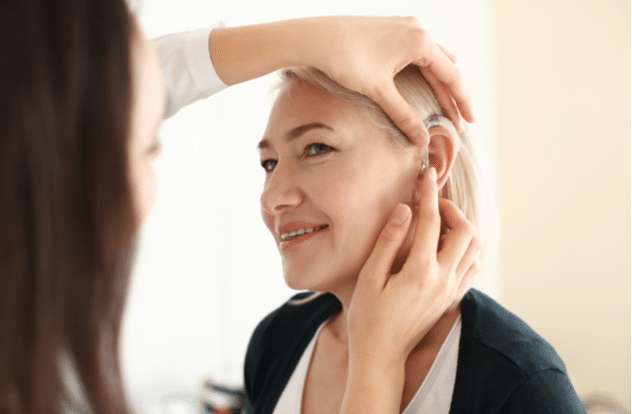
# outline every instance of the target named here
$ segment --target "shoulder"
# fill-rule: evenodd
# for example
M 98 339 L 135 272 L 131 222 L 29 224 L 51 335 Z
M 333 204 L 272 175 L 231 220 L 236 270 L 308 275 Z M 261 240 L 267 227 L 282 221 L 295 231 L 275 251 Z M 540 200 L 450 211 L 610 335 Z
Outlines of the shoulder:
M 461 303 L 462 327 L 454 402 L 473 404 L 485 408 L 482 412 L 517 412 L 545 413 L 550 412 L 584 412 L 577 396 L 571 384 L 564 364 L 553 347 L 522 320 L 486 295 L 476 290 L 470 290 Z M 508 410 L 511 404 L 525 408 Z
M 279 396 L 300 358 L 319 326 L 328 318 L 341 309 L 341 304 L 334 295 L 305 292 L 294 296 L 281 306 L 269 314 L 259 323 L 251 337 L 247 351 L 244 369 L 245 373 L 245 386 L 249 404 L 270 406 L 273 408 Z M 265 410 L 256 412 L 268 412 Z
M 552 346 L 523 321 L 487 295 L 472 289 L 464 298 L 461 304 L 461 308 L 463 324 L 462 338 L 468 340 L 467 346 L 477 345 L 488 349 L 492 352 L 512 363 L 517 370 L 525 374 L 547 369 L 557 369 L 565 371 L 565 366 Z

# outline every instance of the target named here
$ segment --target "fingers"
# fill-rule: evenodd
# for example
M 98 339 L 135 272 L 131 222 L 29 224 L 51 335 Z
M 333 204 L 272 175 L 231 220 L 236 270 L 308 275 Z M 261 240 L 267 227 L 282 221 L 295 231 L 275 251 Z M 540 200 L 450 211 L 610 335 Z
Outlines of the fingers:
M 477 237 L 473 236 L 466 250 L 458 264 L 455 271 L 458 276 L 464 275 L 467 271 L 474 263 L 478 263 L 478 260 L 480 256 L 480 249 L 481 251 L 480 243 Z
M 446 87 L 464 119 L 469 122 L 474 122 L 475 118 L 473 114 L 471 99 L 466 89 L 459 70 L 455 65 L 450 57 L 451 53 L 445 53 L 443 49 L 433 41 L 422 42 L 425 49 L 421 55 L 423 57 L 415 62 L 420 68 L 428 68 L 435 78 Z M 436 93 L 435 85 L 432 85 Z
M 465 294 L 469 291 L 476 277 L 480 271 L 480 264 L 478 260 L 477 260 L 472 263 L 463 276 L 460 283 L 454 303 L 457 306 L 463 298 Z
M 433 90 L 435 96 L 444 113 L 453 123 L 458 133 L 462 132 L 464 128 L 461 120 L 461 116 L 457 107 L 449 91 L 442 82 L 439 81 L 429 68 L 420 68 L 421 72 L 428 83 Z
M 442 248 L 437 255 L 439 263 L 444 267 L 446 271 L 457 276 L 455 281 L 458 285 L 456 291 L 457 295 L 454 303 L 458 303 L 471 286 L 480 269 L 480 253 L 481 247 L 473 225 L 469 222 L 465 216 L 455 204 L 448 200 L 443 199 L 439 201 L 441 215 L 448 232 L 444 237 Z
M 392 79 L 389 79 L 387 83 L 382 87 L 376 90 L 375 96 L 370 96 L 386 113 L 402 132 L 403 132 L 416 144 L 423 147 L 429 143 L 430 138 L 427 130 L 424 124 L 410 104 L 405 100 L 397 89 Z
M 436 171 L 433 166 L 424 174 L 417 184 L 417 194 L 415 199 L 419 200 L 418 217 L 413 244 L 408 260 L 417 260 L 420 258 L 435 258 L 441 227 L 441 219 L 438 204 L 438 191 L 436 181 Z
M 461 211 L 453 202 L 442 198 L 439 202 L 439 209 L 445 225 L 448 231 L 443 241 L 442 248 L 437 254 L 437 258 L 439 262 L 446 266 L 452 271 L 456 270 L 459 264 L 466 253 L 475 234 L 474 228 Z
M 392 213 L 378 237 L 375 245 L 369 257 L 360 272 L 359 281 L 381 288 L 383 287 L 388 279 L 393 262 L 408 232 L 412 214 L 410 208 L 404 204 L 398 204 L 393 213 Z
M 452 63 L 456 64 L 458 60 L 457 56 L 452 53 L 449 51 L 444 47 L 441 44 L 437 43 L 437 45 L 449 58 L 452 62 Z

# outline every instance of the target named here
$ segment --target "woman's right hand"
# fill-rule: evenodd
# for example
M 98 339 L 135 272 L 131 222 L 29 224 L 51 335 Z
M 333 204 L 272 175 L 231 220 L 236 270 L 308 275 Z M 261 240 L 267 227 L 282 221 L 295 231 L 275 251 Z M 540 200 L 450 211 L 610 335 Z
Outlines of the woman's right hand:
M 408 232 L 412 216 L 410 208 L 403 204 L 398 205 L 378 237 L 375 247 L 360 273 L 348 312 L 349 344 L 349 375 L 342 412 L 398 412 L 404 380 L 404 367 L 408 355 L 447 310 L 458 305 L 479 271 L 479 258 L 480 246 L 473 226 L 455 204 L 448 200 L 437 198 L 436 171 L 432 168 L 418 181 L 415 199 L 420 203 L 413 244 L 408 258 L 399 273 L 390 275 L 391 265 Z

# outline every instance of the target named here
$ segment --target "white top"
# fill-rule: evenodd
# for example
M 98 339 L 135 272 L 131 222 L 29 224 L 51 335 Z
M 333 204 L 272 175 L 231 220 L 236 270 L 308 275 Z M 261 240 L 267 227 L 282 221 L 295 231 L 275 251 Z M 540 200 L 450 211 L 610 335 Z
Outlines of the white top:
M 461 319 L 460 314 L 442 345 L 427 375 L 414 396 L 402 414 L 449 414 L 455 382 L 461 329 Z M 304 352 L 282 393 L 275 407 L 273 414 L 301 414 L 301 405 L 306 377 L 317 338 L 324 323 L 319 328 Z
M 223 27 L 223 23 L 218 23 L 214 27 L 164 36 L 153 40 L 154 45 L 162 70 L 168 97 L 165 119 L 175 114 L 179 109 L 196 101 L 210 96 L 215 93 L 227 88 L 216 73 L 211 60 L 208 41 L 211 30 L 216 27 Z

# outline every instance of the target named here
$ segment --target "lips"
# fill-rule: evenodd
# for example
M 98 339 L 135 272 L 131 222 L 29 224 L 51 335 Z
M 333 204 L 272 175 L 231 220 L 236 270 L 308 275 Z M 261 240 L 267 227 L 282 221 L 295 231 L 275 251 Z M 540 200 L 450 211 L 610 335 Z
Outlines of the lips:
M 296 230 L 294 230 L 290 232 L 286 232 L 281 234 L 281 240 L 284 241 L 288 241 L 300 236 L 314 232 L 316 232 L 322 230 L 327 227 L 329 226 L 326 225 L 322 225 L 324 226 L 320 226 L 311 228 L 300 228 Z
M 327 224 L 320 224 L 304 222 L 291 222 L 278 228 L 278 233 L 280 237 L 280 242 L 286 246 L 289 242 L 296 241 L 292 245 L 312 237 L 317 233 L 329 227 Z

